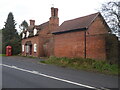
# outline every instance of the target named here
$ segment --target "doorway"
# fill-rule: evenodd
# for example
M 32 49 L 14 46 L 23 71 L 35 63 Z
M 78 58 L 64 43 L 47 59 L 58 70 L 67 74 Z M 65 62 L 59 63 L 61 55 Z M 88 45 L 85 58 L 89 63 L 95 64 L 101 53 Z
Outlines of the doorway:
M 29 46 L 30 48 L 29 52 L 31 56 L 32 54 L 32 45 Z

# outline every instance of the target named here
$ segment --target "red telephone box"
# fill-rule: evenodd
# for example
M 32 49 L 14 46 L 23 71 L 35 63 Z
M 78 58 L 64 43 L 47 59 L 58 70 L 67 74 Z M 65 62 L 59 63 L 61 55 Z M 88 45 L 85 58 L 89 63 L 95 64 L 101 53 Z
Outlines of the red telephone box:
M 12 54 L 12 47 L 11 46 L 7 46 L 6 49 L 6 56 L 11 56 Z

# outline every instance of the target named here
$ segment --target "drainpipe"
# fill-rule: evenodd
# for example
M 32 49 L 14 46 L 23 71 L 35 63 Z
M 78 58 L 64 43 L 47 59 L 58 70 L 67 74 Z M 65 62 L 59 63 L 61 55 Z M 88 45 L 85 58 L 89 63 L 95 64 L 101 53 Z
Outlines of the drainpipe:
M 84 33 L 84 57 L 86 60 L 86 30 Z

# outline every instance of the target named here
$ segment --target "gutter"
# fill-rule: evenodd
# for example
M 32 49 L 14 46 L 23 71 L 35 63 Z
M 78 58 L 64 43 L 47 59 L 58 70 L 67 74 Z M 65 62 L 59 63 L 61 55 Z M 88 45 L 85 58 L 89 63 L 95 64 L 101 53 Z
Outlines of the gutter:
M 55 32 L 51 33 L 56 35 L 59 34 L 61 34 L 71 32 L 81 31 L 86 30 L 87 30 L 86 26 L 85 28 L 82 28 L 70 30 L 64 31 Z

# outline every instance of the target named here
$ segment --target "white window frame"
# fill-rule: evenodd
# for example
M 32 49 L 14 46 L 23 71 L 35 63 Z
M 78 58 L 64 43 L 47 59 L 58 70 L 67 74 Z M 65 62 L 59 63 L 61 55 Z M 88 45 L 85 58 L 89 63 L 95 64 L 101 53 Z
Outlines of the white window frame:
M 34 52 L 37 52 L 37 44 L 35 42 L 34 47 Z
M 27 30 L 26 37 L 30 36 L 29 35 L 29 32 Z
M 24 32 L 22 35 L 22 38 L 26 37 L 25 36 Z
M 37 29 L 34 29 L 34 35 L 38 34 L 37 33 Z
M 24 52 L 24 45 L 22 45 L 22 52 Z

